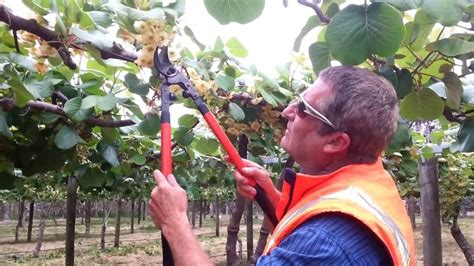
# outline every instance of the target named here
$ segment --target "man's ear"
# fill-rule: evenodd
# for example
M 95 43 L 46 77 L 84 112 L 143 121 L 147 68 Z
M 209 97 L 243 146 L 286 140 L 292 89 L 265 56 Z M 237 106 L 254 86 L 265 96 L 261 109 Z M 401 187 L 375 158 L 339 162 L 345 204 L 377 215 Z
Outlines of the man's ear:
M 336 153 L 347 152 L 348 149 L 351 143 L 351 140 L 348 134 L 341 132 L 336 132 L 330 135 L 326 143 L 323 147 L 323 151 L 327 153 L 332 153 L 332 154 Z

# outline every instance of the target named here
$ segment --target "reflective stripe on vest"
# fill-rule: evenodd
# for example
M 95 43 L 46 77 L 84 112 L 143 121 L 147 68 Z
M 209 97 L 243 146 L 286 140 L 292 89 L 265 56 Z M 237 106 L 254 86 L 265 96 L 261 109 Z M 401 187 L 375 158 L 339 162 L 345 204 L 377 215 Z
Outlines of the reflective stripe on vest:
M 410 261 L 410 254 L 407 242 L 396 223 L 383 211 L 374 203 L 371 197 L 359 189 L 358 189 L 351 186 L 346 189 L 330 194 L 323 196 L 304 205 L 282 219 L 273 233 L 266 251 L 264 253 L 268 253 L 268 249 L 274 245 L 274 240 L 278 234 L 280 234 L 285 227 L 296 217 L 308 209 L 321 202 L 329 200 L 343 200 L 351 202 L 357 205 L 372 215 L 391 232 L 396 242 L 399 253 L 402 259 L 403 265 L 409 265 Z

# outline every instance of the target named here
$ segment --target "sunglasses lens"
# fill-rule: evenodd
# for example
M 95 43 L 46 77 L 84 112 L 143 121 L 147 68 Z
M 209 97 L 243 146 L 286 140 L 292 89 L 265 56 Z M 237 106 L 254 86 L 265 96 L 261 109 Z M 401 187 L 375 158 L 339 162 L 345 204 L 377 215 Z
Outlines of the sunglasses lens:
M 297 103 L 297 110 L 299 114 L 300 115 L 304 116 L 305 114 L 306 107 L 304 103 L 300 98 Z

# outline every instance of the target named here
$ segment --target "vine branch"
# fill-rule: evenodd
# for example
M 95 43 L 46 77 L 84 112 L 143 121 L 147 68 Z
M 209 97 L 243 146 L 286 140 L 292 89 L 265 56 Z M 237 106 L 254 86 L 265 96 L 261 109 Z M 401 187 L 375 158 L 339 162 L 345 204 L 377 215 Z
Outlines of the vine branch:
M 87 125 L 91 126 L 95 126 L 112 128 L 116 128 L 121 127 L 130 126 L 135 124 L 135 122 L 131 120 L 107 120 L 95 117 L 93 118 L 89 118 L 84 121 Z M 64 111 L 61 107 L 49 103 L 30 100 L 25 106 L 25 107 L 33 109 L 47 112 L 56 114 L 62 117 L 67 117 Z M 0 106 L 4 111 L 8 111 L 12 110 L 15 106 L 15 101 L 10 98 L 0 98 Z
M 330 18 L 325 15 L 322 11 L 318 5 L 318 3 L 321 1 L 317 0 L 298 0 L 298 3 L 305 6 L 309 7 L 313 9 L 320 20 L 322 22 L 327 24 L 330 22 Z

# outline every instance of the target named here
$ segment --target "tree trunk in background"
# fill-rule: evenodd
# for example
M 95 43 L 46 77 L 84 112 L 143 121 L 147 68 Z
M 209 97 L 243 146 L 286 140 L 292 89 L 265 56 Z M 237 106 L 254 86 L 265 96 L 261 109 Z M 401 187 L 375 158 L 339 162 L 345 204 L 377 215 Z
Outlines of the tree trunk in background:
M 238 239 L 238 234 L 240 227 L 240 222 L 244 211 L 245 203 L 245 199 L 241 195 L 237 193 L 236 198 L 235 205 L 232 212 L 227 229 L 228 234 L 227 237 L 226 247 L 227 265 L 235 266 L 240 264 L 240 257 L 237 255 L 236 246 Z
M 196 218 L 196 202 L 193 198 L 192 202 L 192 206 L 191 219 L 192 227 L 195 228 Z
M 146 211 L 146 201 L 143 201 L 143 206 L 142 217 L 142 221 L 145 221 Z
M 467 240 L 458 225 L 459 206 L 456 211 L 456 215 L 453 218 L 453 223 L 451 227 L 451 233 L 453 237 L 462 251 L 465 257 L 468 264 L 469 265 L 474 265 L 474 250 L 473 248 Z
M 204 208 L 204 217 L 202 218 L 206 219 L 207 209 L 208 205 L 207 207 L 207 202 L 205 199 L 203 204 Z
M 219 196 L 216 192 L 215 197 L 215 232 L 217 237 L 219 237 L 220 233 L 219 229 L 220 225 L 219 205 Z
M 200 207 L 199 205 L 199 228 L 203 227 L 202 226 L 203 216 L 203 200 L 204 199 L 200 198 L 199 203 Z
M 76 208 L 77 202 L 77 186 L 78 188 L 77 180 L 75 176 L 71 175 L 68 180 L 67 193 L 67 205 L 66 228 L 65 259 L 65 266 L 74 266 L 74 251 L 75 229 Z
M 91 202 L 90 200 L 86 200 L 84 208 L 85 210 L 85 235 L 87 235 L 87 237 L 90 233 L 91 221 Z
M 416 209 L 415 206 L 416 205 L 415 198 L 412 196 L 410 196 L 406 201 L 407 205 L 407 209 L 411 224 L 413 230 L 417 229 L 416 228 L 415 210 Z
M 82 203 L 80 203 L 80 207 L 81 221 L 81 225 L 84 225 L 85 207 L 86 206 Z
M 267 242 L 268 236 L 270 232 L 271 229 L 269 227 L 270 222 L 266 216 L 264 216 L 261 227 L 258 241 L 255 250 L 254 254 L 252 258 L 252 263 L 256 264 L 256 262 L 261 255 L 262 254 Z M 285 176 L 284 177 L 284 172 L 283 170 L 281 174 L 280 174 L 278 182 L 276 186 L 279 191 L 281 191 L 283 183 Z M 285 163 L 284 168 L 293 168 L 295 162 L 293 158 L 289 157 Z
M 103 200 L 103 219 L 101 231 L 101 250 L 105 250 L 105 235 L 107 227 L 110 210 L 110 208 L 108 208 L 108 203 L 107 205 L 106 200 Z
M 17 242 L 19 237 L 19 228 L 22 227 L 23 227 L 23 217 L 25 206 L 25 201 L 26 200 L 22 199 L 19 201 L 18 210 L 18 220 L 17 225 L 15 229 L 15 242 Z
M 253 252 L 253 203 L 250 201 L 246 200 L 247 224 L 247 261 L 251 261 L 252 260 Z
M 34 215 L 34 211 L 35 205 L 34 201 L 30 201 L 29 210 L 28 224 L 27 237 L 27 241 L 30 242 L 32 237 L 32 231 Z
M 438 173 L 438 161 L 436 157 L 428 159 L 420 158 L 419 163 L 419 171 L 421 192 L 420 190 L 421 198 L 421 208 L 423 231 L 423 259 L 424 265 L 437 266 L 442 264 L 442 248 L 441 235 L 440 212 L 439 196 Z
M 141 200 L 138 200 L 137 205 L 137 224 L 140 225 L 142 213 L 141 210 Z
M 116 216 L 115 235 L 114 247 L 119 247 L 120 233 L 120 222 L 121 216 L 122 200 L 120 196 L 117 200 Z
M 51 211 L 49 210 L 54 209 L 54 203 L 51 203 L 47 210 L 44 210 L 44 206 L 41 210 L 41 218 L 39 226 L 39 231 L 37 243 L 33 252 L 33 256 L 37 258 L 41 249 L 44 238 L 45 220 L 46 222 L 47 214 Z
M 130 231 L 132 235 L 134 232 L 134 223 L 135 215 L 134 217 L 135 211 L 135 200 L 133 197 L 131 200 L 131 224 Z

